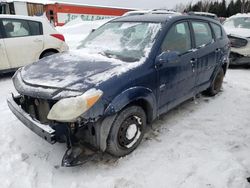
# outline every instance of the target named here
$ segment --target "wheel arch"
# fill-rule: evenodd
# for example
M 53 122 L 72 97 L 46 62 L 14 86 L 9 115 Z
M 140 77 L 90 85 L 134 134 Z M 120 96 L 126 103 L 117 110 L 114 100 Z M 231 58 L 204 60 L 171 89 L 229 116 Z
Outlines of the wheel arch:
M 156 117 L 157 116 L 156 105 L 156 99 L 153 93 L 150 89 L 143 87 L 135 87 L 128 89 L 123 92 L 113 99 L 112 101 L 106 109 L 104 114 L 105 118 L 104 119 L 99 127 L 98 145 L 102 151 L 105 151 L 107 146 L 107 141 L 110 130 L 113 122 L 117 116 L 117 113 L 127 107 L 131 105 L 137 105 L 141 107 L 142 107 L 146 114 L 148 123 L 152 122 Z
M 134 87 L 129 89 L 128 89 L 123 92 L 116 97 L 114 98 L 105 111 L 105 114 L 112 114 L 117 113 L 123 109 L 130 105 L 137 105 L 143 108 L 147 116 L 147 122 L 149 122 L 149 123 L 154 119 L 155 119 L 157 113 L 156 110 L 157 109 L 156 104 L 156 98 L 152 91 L 148 88 L 144 87 Z
M 39 58 L 40 60 L 43 56 L 43 55 L 49 52 L 59 53 L 59 51 L 58 50 L 53 48 L 50 48 L 45 50 L 40 54 Z

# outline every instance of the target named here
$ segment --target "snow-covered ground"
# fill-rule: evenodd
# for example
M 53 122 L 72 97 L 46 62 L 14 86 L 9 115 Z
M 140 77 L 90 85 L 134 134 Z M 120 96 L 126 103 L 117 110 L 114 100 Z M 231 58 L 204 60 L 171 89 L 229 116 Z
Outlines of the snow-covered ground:
M 6 97 L 14 90 L 10 76 L 0 77 L 0 127 L 0 188 L 90 188 L 94 187 L 99 188 L 150 188 L 154 187 L 161 188 L 241 188 L 250 187 L 245 178 L 250 176 L 250 69 L 235 69 L 229 70 L 224 83 L 223 92 L 213 98 L 202 97 L 188 101 L 157 120 L 148 131 L 141 145 L 131 154 L 123 158 L 117 159 L 105 155 L 82 166 L 70 168 L 60 167 L 61 160 L 66 148 L 65 144 L 59 144 L 51 145 L 36 135 L 19 122 L 9 110 L 6 103 Z M 70 33 L 66 38 L 70 41 Z

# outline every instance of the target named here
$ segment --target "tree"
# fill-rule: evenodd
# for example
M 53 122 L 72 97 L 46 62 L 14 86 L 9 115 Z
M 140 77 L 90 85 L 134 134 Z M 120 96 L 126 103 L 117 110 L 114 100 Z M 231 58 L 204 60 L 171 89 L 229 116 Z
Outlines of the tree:
M 227 17 L 231 17 L 229 16 L 234 15 L 235 9 L 234 11 L 234 7 L 235 5 L 233 0 L 231 0 L 227 8 Z

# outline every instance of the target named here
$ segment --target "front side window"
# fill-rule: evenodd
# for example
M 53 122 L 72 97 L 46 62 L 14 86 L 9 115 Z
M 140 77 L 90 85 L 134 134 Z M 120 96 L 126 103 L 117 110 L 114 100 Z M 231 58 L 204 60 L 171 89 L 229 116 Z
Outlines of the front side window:
M 146 56 L 146 54 L 151 48 L 155 40 L 156 35 L 159 31 L 161 27 L 161 23 L 137 22 L 111 22 L 102 26 L 90 34 L 77 49 L 86 49 L 94 53 L 98 53 L 108 57 L 123 60 L 128 62 L 132 62 L 137 61 L 141 58 Z
M 212 32 L 208 23 L 204 22 L 199 22 L 194 21 L 193 23 L 192 21 L 192 25 L 194 32 L 195 41 L 196 47 L 201 47 L 211 43 L 212 41 L 213 43 L 213 39 Z
M 20 37 L 29 36 L 30 34 L 28 22 L 24 20 L 5 19 L 2 20 L 3 26 L 3 27 L 5 31 L 7 38 Z
M 179 23 L 171 27 L 166 36 L 162 44 L 161 48 L 161 52 L 168 51 L 175 51 L 181 53 L 181 54 L 186 52 L 190 50 L 191 48 L 191 39 L 189 27 L 187 22 L 182 22 L 184 23 Z

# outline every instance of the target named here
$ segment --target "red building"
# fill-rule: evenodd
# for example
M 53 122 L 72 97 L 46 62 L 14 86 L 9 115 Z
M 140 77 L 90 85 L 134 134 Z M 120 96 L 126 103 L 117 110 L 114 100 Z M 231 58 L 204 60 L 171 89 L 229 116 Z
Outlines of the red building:
M 135 9 L 120 8 L 116 7 L 99 6 L 82 4 L 71 3 L 65 2 L 52 2 L 43 0 L 13 0 L 13 1 L 10 0 L 6 1 L 1 1 L 0 6 L 0 14 L 16 14 L 34 16 L 34 15 L 39 16 L 45 13 L 49 20 L 55 24 L 55 26 L 61 26 L 69 21 L 74 19 L 80 17 L 84 20 L 97 20 L 101 19 L 114 17 L 123 15 L 125 12 L 130 11 Z
M 56 26 L 60 26 L 63 25 L 69 21 L 74 19 L 78 17 L 81 17 L 83 21 L 84 20 L 88 21 L 114 17 L 123 15 L 126 11 L 130 11 L 133 9 L 128 9 L 112 7 L 97 6 L 91 5 L 85 5 L 66 3 L 56 3 L 54 4 L 47 4 L 45 10 L 46 10 L 46 14 L 49 20 L 55 23 Z

